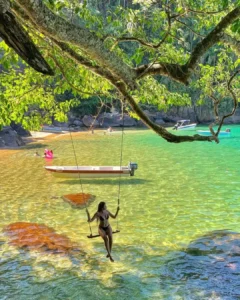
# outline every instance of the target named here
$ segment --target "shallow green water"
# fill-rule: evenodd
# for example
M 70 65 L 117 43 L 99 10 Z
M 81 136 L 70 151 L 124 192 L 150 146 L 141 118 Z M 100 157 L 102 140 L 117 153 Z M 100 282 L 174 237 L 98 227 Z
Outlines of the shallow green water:
M 118 221 L 121 233 L 114 235 L 113 256 L 116 262 L 110 263 L 105 257 L 106 253 L 101 239 L 86 239 L 89 232 L 85 211 L 73 208 L 60 197 L 65 194 L 82 192 L 78 180 L 57 179 L 43 169 L 46 160 L 32 156 L 37 149 L 41 154 L 46 147 L 53 149 L 57 156 L 52 165 L 76 165 L 70 135 L 58 136 L 47 143 L 29 144 L 24 150 L 14 151 L 8 150 L 8 155 L 1 155 L 0 181 L 0 229 L 13 222 L 32 222 L 44 224 L 55 229 L 57 233 L 65 234 L 85 251 L 85 256 L 76 254 L 72 256 L 27 251 L 8 245 L 6 236 L 0 235 L 0 280 L 1 299 L 184 299 L 236 299 L 227 292 L 232 288 L 240 288 L 233 278 L 225 284 L 209 285 L 210 277 L 215 276 L 215 271 L 209 273 L 206 268 L 207 264 L 199 267 L 201 276 L 197 278 L 191 277 L 183 280 L 178 274 L 188 274 L 189 268 L 194 269 L 194 256 L 192 265 L 179 263 L 179 257 L 185 256 L 188 244 L 209 232 L 228 229 L 240 233 L 240 173 L 239 169 L 240 143 L 240 126 L 231 126 L 232 138 L 222 138 L 220 144 L 203 142 L 185 143 L 177 145 L 169 144 L 150 131 L 127 131 L 124 137 L 123 164 L 126 165 L 130 160 L 138 163 L 139 168 L 133 177 L 121 178 L 121 208 Z M 73 136 L 78 165 L 119 165 L 121 135 L 105 136 L 97 132 L 95 135 Z M 91 204 L 89 209 L 92 215 L 96 210 L 98 202 L 107 201 L 108 209 L 114 213 L 117 207 L 118 179 L 82 179 L 84 193 L 96 194 L 96 200 Z M 117 221 L 111 220 L 112 227 L 116 229 Z M 97 224 L 93 223 L 93 230 L 97 233 Z M 235 272 L 239 272 L 238 264 Z M 171 276 L 166 276 L 171 270 Z M 206 261 L 209 257 L 201 258 Z

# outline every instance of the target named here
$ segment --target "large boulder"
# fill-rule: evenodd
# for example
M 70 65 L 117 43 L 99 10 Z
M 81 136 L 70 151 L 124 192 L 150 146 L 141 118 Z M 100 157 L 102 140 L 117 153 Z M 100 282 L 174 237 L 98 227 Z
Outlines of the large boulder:
M 137 125 L 137 121 L 133 118 L 128 115 L 125 115 L 124 118 L 124 127 L 135 127 Z M 122 123 L 121 125 L 123 125 L 123 120 Z
M 12 147 L 19 147 L 25 145 L 25 143 L 22 138 L 18 135 L 16 131 L 11 128 L 13 127 L 7 126 L 5 128 L 4 126 L 1 132 L 0 130 L 0 147 L 7 147 L 5 148 Z
M 17 124 L 13 122 L 11 124 L 12 129 L 16 131 L 18 135 L 25 137 L 27 137 L 31 136 L 31 135 L 30 131 L 24 129 L 21 124 Z
M 78 127 L 82 127 L 83 126 L 83 122 L 81 121 L 82 120 L 76 119 L 71 123 Z
M 161 118 L 157 118 L 156 120 L 155 118 L 155 123 L 158 125 L 162 126 L 166 124 L 166 122 Z
M 102 127 L 119 127 L 124 125 L 124 127 L 133 127 L 137 125 L 137 123 L 135 119 L 131 117 L 126 114 L 124 114 L 124 120 L 122 114 L 118 113 L 104 113 L 99 116 L 98 120 Z
M 99 115 L 98 120 L 102 127 L 119 127 L 120 125 L 120 115 L 121 114 L 113 112 L 115 113 L 103 113 Z
M 85 115 L 82 120 L 82 124 L 83 122 L 84 126 L 89 127 L 93 126 L 94 127 L 99 127 L 99 121 L 94 118 L 91 116 Z

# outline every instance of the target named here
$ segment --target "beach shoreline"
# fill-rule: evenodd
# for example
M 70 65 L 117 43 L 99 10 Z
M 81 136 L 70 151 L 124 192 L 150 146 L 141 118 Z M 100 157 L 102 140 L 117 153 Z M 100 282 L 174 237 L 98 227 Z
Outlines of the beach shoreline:
M 53 139 L 60 138 L 71 134 L 73 136 L 86 136 L 103 135 L 111 136 L 117 133 L 118 135 L 122 133 L 122 128 L 113 128 L 113 132 L 107 132 L 107 128 L 101 129 L 103 128 L 95 128 L 92 132 L 92 130 L 85 129 L 87 130 L 69 131 L 61 131 L 57 129 L 57 127 L 52 129 L 52 131 L 49 130 L 45 131 L 30 131 L 31 135 L 26 137 L 21 137 L 25 144 L 20 146 L 11 146 L 1 147 L 0 150 L 2 155 L 4 151 L 6 154 L 8 150 L 13 150 L 17 151 L 25 148 L 27 145 L 37 143 L 41 143 L 49 141 Z M 124 133 L 130 132 L 132 132 L 130 133 L 143 131 L 150 130 L 149 128 L 145 128 L 127 127 L 128 128 L 124 128 Z

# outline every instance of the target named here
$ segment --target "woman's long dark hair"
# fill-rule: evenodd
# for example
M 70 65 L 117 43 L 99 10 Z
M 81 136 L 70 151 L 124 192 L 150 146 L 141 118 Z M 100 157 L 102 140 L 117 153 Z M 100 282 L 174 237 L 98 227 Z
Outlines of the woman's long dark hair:
M 100 202 L 98 206 L 98 212 L 102 212 L 104 208 L 105 204 L 105 202 Z

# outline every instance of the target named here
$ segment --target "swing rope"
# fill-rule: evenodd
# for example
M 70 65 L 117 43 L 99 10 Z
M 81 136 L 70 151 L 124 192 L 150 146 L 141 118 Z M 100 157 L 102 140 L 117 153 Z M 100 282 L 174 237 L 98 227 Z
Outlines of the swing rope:
M 121 138 L 120 157 L 120 171 L 122 167 L 123 151 L 123 144 L 124 128 L 124 124 L 125 120 L 124 115 L 124 104 L 122 101 L 122 133 Z M 78 162 L 74 144 L 72 135 L 71 130 L 69 125 L 69 129 L 73 151 L 77 168 L 78 170 Z M 120 201 L 121 185 L 121 174 L 119 174 L 118 191 L 118 195 L 117 200 L 118 206 L 120 205 Z M 94 235 L 92 234 L 92 230 L 90 222 L 88 222 L 89 225 L 90 235 L 86 236 L 89 238 L 99 237 L 100 235 L 98 234 Z M 83 191 L 83 186 L 81 177 L 80 173 L 78 173 L 78 177 L 81 188 L 82 194 L 84 194 Z M 113 234 L 116 233 L 120 232 L 120 230 L 118 228 L 119 223 L 117 218 L 117 230 L 112 232 Z M 85 202 L 85 209 L 87 209 L 87 205 Z M 101 106 L 100 111 L 102 107 L 103 106 Z
M 121 139 L 120 156 L 120 170 L 122 166 L 123 152 L 123 145 L 124 129 L 124 120 L 125 122 L 124 113 L 124 102 L 122 102 L 122 132 Z M 121 184 L 121 179 L 122 177 L 120 173 L 119 175 L 118 192 L 118 199 L 117 197 L 118 206 L 118 208 L 120 204 L 120 200 Z M 119 231 L 118 227 L 119 223 L 118 218 L 117 219 L 117 231 Z
M 122 166 L 123 150 L 123 145 L 124 127 L 124 120 L 125 122 L 124 115 L 124 103 L 122 103 L 122 121 L 123 119 L 122 128 L 121 142 L 120 153 L 120 170 Z M 118 190 L 118 196 L 117 200 L 118 206 L 120 205 L 120 201 L 121 183 L 121 174 L 119 175 Z M 117 227 L 115 231 L 112 231 L 112 234 L 118 233 L 121 231 L 118 228 L 118 223 L 119 225 L 118 219 L 117 217 Z M 90 238 L 93 238 L 101 236 L 99 234 L 93 235 L 92 236 L 92 231 L 91 234 L 86 237 Z
M 75 159 L 75 162 L 78 170 L 79 165 L 78 167 L 78 162 L 75 149 L 73 140 L 70 127 L 69 125 L 69 129 L 71 140 L 72 146 Z M 84 195 L 83 190 L 83 186 L 80 173 L 78 173 L 78 177 L 79 181 L 81 187 L 82 195 Z M 90 233 L 92 236 L 92 229 L 90 223 L 91 222 L 88 222 L 89 226 Z M 87 209 L 87 205 L 85 202 L 85 209 Z
M 101 106 L 98 112 L 94 118 L 90 127 L 89 126 L 89 131 L 92 131 L 95 124 L 95 122 L 97 119 L 101 111 L 103 106 L 105 106 L 104 102 L 102 102 Z

